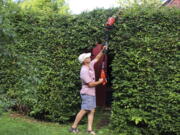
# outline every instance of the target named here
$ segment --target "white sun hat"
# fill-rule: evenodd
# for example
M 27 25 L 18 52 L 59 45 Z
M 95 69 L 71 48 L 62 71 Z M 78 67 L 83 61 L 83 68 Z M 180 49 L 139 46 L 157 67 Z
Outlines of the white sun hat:
M 91 56 L 91 53 L 84 53 L 80 55 L 79 55 L 78 59 L 80 63 L 84 63 L 82 62 L 87 58 Z

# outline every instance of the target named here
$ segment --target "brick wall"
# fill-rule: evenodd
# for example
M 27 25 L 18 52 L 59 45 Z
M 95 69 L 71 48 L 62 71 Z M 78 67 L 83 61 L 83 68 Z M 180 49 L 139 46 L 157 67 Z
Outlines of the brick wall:
M 172 0 L 172 2 L 168 3 L 167 6 L 172 7 L 176 7 L 180 8 L 180 0 Z

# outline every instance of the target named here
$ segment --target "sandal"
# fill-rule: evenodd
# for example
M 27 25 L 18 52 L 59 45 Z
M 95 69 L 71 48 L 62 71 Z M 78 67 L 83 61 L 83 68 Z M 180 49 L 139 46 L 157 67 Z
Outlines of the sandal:
M 88 131 L 88 134 L 95 135 L 96 135 L 95 131 Z
M 69 132 L 75 133 L 79 133 L 79 130 L 76 128 L 72 128 L 72 126 L 69 130 Z

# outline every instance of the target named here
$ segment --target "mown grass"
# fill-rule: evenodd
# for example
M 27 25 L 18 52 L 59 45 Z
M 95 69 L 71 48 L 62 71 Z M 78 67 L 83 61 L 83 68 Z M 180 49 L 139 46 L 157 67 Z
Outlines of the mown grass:
M 68 132 L 68 130 L 72 123 L 66 124 L 62 124 L 50 122 L 45 122 L 39 121 L 29 117 L 17 114 L 18 113 L 11 112 L 7 112 L 9 113 L 4 113 L 4 114 L 0 116 L 0 135 L 73 135 L 73 134 Z M 108 125 L 109 121 L 108 120 L 110 113 L 106 111 L 100 110 L 99 109 L 96 113 L 94 121 L 94 130 L 96 131 L 97 135 L 112 135 L 111 131 L 108 129 Z M 79 126 L 79 128 L 81 132 L 77 135 L 89 135 L 86 133 L 86 129 L 87 125 L 86 123 L 87 119 L 85 117 L 83 121 Z

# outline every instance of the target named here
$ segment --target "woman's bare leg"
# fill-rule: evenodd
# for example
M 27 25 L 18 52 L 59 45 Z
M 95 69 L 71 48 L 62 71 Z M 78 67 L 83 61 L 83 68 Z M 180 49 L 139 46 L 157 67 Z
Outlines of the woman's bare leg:
M 73 122 L 72 128 L 77 128 L 78 124 L 81 120 L 83 117 L 88 111 L 84 110 L 80 110 L 78 114 L 76 116 L 74 123 Z
M 95 109 L 91 110 L 88 114 L 88 131 L 92 131 L 93 120 L 94 118 Z

